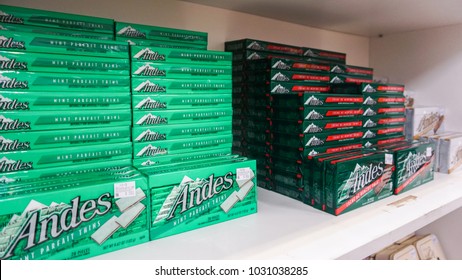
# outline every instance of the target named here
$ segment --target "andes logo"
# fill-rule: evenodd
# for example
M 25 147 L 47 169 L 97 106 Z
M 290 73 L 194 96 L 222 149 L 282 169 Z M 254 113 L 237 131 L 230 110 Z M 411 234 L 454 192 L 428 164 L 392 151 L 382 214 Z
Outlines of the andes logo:
M 166 140 L 167 138 L 165 133 L 159 133 L 154 131 L 154 132 L 149 129 L 147 129 L 147 130 L 140 134 L 135 140 L 135 141 L 140 142 L 145 142 L 162 140 Z
M 422 165 L 423 165 L 427 162 L 427 158 L 425 154 L 421 153 L 419 153 L 413 154 L 411 151 L 405 161 L 405 169 L 407 177 L 410 177 L 411 175 L 416 173 Z
M 0 73 L 0 89 L 27 89 L 28 87 L 28 82 L 26 81 L 20 81 L 15 78 L 11 78 L 3 76 Z
M 168 123 L 168 119 L 166 118 L 155 116 L 150 113 L 143 116 L 143 117 L 138 120 L 136 124 L 141 125 L 147 125 L 162 124 L 166 124 Z
M 338 198 L 340 202 L 350 198 L 359 191 L 367 186 L 384 174 L 384 162 L 380 162 L 377 164 L 370 163 L 372 164 L 361 166 L 363 165 L 356 164 L 354 171 L 350 173 L 349 180 L 348 178 L 347 182 L 344 187 L 340 191 L 339 189 Z
M 22 62 L 18 61 L 15 59 L 10 59 L 0 55 L 0 70 L 28 70 L 27 62 Z
M 136 156 L 141 157 L 147 157 L 159 155 L 163 155 L 168 153 L 168 149 L 164 148 L 157 147 L 150 144 L 146 146 L 142 149 L 142 150 L 138 152 Z
M 141 50 L 133 56 L 135 58 L 139 60 L 159 61 L 165 61 L 166 58 L 165 55 L 159 53 L 155 51 L 153 51 L 149 48 L 146 48 Z
M 12 49 L 26 49 L 25 46 L 25 42 L 21 41 L 15 41 L 14 38 L 9 38 L 0 35 L 0 46 L 1 48 Z
M 30 122 L 23 122 L 18 119 L 14 120 L 6 117 L 4 115 L 0 115 L 0 131 L 20 130 L 27 130 L 31 128 L 31 126 Z
M 16 99 L 10 99 L 5 97 L 0 94 L 0 110 L 7 111 L 12 110 L 10 111 L 17 110 L 28 110 L 29 108 L 29 102 L 20 102 Z
M 144 76 L 166 76 L 166 71 L 152 66 L 148 64 L 146 64 L 139 68 L 134 72 L 135 75 Z
M 23 24 L 24 24 L 24 19 L 16 17 L 12 15 L 6 13 L 0 10 L 0 22 L 6 23 Z
M 161 86 L 152 82 L 148 80 L 138 85 L 134 90 L 137 92 L 166 92 L 166 88 L 165 86 Z
M 24 162 L 21 160 L 16 160 L 18 161 L 8 159 L 4 155 L 4 157 L 0 159 L 0 172 L 4 173 L 5 172 L 23 171 L 32 169 L 33 167 L 33 162 Z
M 118 35 L 122 35 L 127 37 L 140 38 L 146 38 L 146 34 L 143 32 L 139 31 L 136 29 L 130 26 L 128 26 L 123 28 L 117 32 Z
M 160 102 L 156 100 L 154 100 L 149 97 L 147 97 L 138 103 L 135 107 L 137 109 L 163 109 L 167 108 L 167 106 L 165 102 Z
M 5 152 L 14 151 L 29 150 L 30 148 L 30 142 L 21 142 L 17 140 L 11 140 L 4 137 L 0 135 L 0 151 Z

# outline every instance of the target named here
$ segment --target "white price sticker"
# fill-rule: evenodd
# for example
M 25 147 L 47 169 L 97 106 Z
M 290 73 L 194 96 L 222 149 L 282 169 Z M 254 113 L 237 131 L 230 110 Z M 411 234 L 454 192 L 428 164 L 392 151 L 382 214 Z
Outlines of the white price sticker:
M 114 183 L 114 198 L 118 199 L 119 198 L 134 197 L 136 194 L 136 188 L 135 181 L 129 181 L 131 182 Z
M 236 180 L 248 180 L 252 178 L 252 172 L 250 168 L 246 167 L 247 168 L 237 168 L 236 171 Z
M 393 163 L 393 154 L 385 154 L 385 164 L 388 165 L 392 165 Z
M 426 156 L 429 157 L 432 155 L 432 147 L 427 147 L 426 150 Z

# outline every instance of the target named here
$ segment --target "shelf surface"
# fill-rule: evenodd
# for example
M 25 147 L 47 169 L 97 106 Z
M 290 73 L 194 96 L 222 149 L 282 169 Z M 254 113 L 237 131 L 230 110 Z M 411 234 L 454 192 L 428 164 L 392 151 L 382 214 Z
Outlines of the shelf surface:
M 208 227 L 153 241 L 136 246 L 98 256 L 92 259 L 131 259 L 154 260 L 199 259 L 315 259 L 323 260 L 332 259 L 361 259 L 406 236 L 462 206 L 462 171 L 449 175 L 435 173 L 435 180 L 431 182 L 397 196 L 393 196 L 337 217 L 322 212 L 300 202 L 261 188 L 258 189 L 258 213 Z

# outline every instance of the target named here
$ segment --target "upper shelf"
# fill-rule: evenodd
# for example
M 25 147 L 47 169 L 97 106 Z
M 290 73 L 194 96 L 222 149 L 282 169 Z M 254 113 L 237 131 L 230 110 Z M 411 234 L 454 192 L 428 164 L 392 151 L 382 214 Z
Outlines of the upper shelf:
M 437 174 L 434 181 L 398 196 L 394 196 L 337 217 L 321 212 L 290 198 L 259 188 L 258 193 L 258 213 L 253 215 L 212 226 L 158 240 L 95 257 L 94 259 L 142 259 L 149 260 L 160 259 L 164 260 L 179 259 L 361 259 L 436 220 L 462 206 L 462 171 L 449 175 Z

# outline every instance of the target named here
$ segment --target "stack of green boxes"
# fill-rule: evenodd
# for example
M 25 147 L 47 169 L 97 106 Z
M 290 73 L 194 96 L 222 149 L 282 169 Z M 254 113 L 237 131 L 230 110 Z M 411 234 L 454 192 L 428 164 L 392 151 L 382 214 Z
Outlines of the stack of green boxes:
M 207 50 L 207 44 L 208 34 L 203 32 L 184 30 L 154 26 L 150 26 L 138 24 L 122 22 L 116 22 L 115 29 L 116 40 L 122 42 L 127 42 L 131 45 L 159 48 L 173 48 L 188 49 Z
M 132 167 L 130 133 L 131 116 L 128 48 L 126 44 L 109 41 L 113 36 L 113 20 L 4 6 L 0 6 L 2 24 L 6 22 L 7 30 L 0 31 L 0 85 L 0 145 L 1 149 L 0 170 L 1 185 L 0 198 L 1 208 L 0 215 L 1 225 L 0 258 L 5 259 L 81 259 L 148 241 L 147 179 Z
M 254 213 L 256 212 L 256 169 L 255 162 L 231 154 L 232 140 L 232 82 L 231 53 L 215 51 L 200 50 L 198 46 L 206 48 L 207 33 L 171 29 L 167 32 L 156 27 L 143 26 L 132 24 L 117 24 L 116 35 L 151 39 L 148 45 L 131 45 L 131 80 L 133 120 L 132 137 L 134 143 L 133 164 L 148 176 L 149 183 L 151 208 L 150 236 L 152 240 Z M 177 44 L 168 48 L 162 48 L 157 44 Z M 190 48 L 180 48 L 188 45 L 195 46 Z M 178 46 L 177 39 L 183 40 Z
M 373 83 L 373 69 L 371 68 L 336 63 L 331 65 L 330 83 Z
M 363 107 L 363 127 L 365 130 L 363 145 L 366 148 L 376 144 L 385 144 L 404 140 L 404 128 L 406 120 L 404 101 L 404 85 L 394 84 L 362 83 L 360 84 L 345 84 L 337 85 L 332 89 L 336 92 L 344 94 L 347 93 L 362 93 L 364 98 Z

